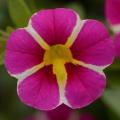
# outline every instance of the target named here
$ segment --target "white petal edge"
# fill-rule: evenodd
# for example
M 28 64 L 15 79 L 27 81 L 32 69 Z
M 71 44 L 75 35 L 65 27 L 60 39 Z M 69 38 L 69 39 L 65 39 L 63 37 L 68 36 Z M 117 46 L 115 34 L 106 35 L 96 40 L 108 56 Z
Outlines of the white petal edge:
M 37 32 L 34 28 L 33 29 L 32 23 L 30 19 L 28 26 L 24 28 L 34 39 L 43 49 L 48 50 L 49 48 L 49 46 Z M 34 13 L 33 17 L 35 15 Z
M 110 64 L 102 66 L 97 66 L 92 64 L 88 64 L 82 61 L 76 60 L 74 58 L 73 63 L 73 64 L 81 66 L 93 71 L 100 74 L 100 75 L 104 76 L 105 80 L 106 78 L 106 77 L 103 71 L 104 69 L 110 65 Z M 58 106 L 64 103 L 66 105 L 70 107 L 72 107 L 69 103 L 66 97 L 65 96 L 65 87 L 67 83 L 67 80 L 65 80 L 65 83 L 61 86 L 59 86 L 60 98 L 60 102 Z
M 73 63 L 73 64 L 82 66 L 83 67 L 87 68 L 96 72 L 104 76 L 105 77 L 106 77 L 103 71 L 104 69 L 110 65 L 110 64 L 102 66 L 92 65 L 94 64 L 88 64 L 82 61 L 76 60 L 74 58 Z
M 113 32 L 117 34 L 118 33 L 120 33 L 120 24 L 115 24 L 117 25 L 111 25 L 111 30 L 112 28 Z
M 93 71 L 98 73 L 103 76 L 104 76 L 105 80 L 106 78 L 106 77 L 103 71 L 105 68 L 109 66 L 109 65 L 102 66 L 98 66 L 90 64 L 85 63 L 82 61 L 77 60 L 73 59 L 73 63 L 74 65 L 78 65 L 86 68 Z M 63 85 L 60 89 L 60 104 L 64 103 L 66 105 L 72 108 L 72 107 L 69 103 L 66 97 L 65 96 L 65 88 L 67 81 L 66 79 L 66 84 L 65 82 L 64 87 Z
M 83 27 L 85 23 L 87 20 L 81 20 L 78 14 L 76 13 L 75 13 L 77 18 L 76 23 L 76 25 L 75 25 L 73 30 L 71 34 L 68 38 L 66 44 L 65 42 L 65 46 L 69 47 L 68 48 L 72 46 L 76 39 L 77 39 L 78 35 Z
M 18 84 L 26 78 L 35 73 L 39 70 L 44 67 L 44 63 L 43 62 L 39 64 L 32 67 L 33 68 L 28 69 L 25 71 L 21 73 L 17 74 L 12 74 L 10 73 L 11 76 L 17 78 L 18 80 Z
M 41 69 L 45 66 L 44 62 L 41 63 L 27 70 L 22 73 L 13 75 L 13 74 L 10 75 L 18 79 L 17 86 L 17 92 L 18 96 L 20 96 L 19 93 L 19 89 L 18 88 L 20 87 L 18 87 L 21 82 L 26 78 L 37 72 L 37 71 Z M 54 109 L 63 103 L 64 102 L 61 103 L 60 101 L 57 106 L 52 108 L 51 110 Z M 31 106 L 31 105 L 30 104 L 30 106 Z
M 72 107 L 69 103 L 66 97 L 65 96 L 65 87 L 67 83 L 67 80 L 64 81 L 66 81 L 63 86 L 59 86 L 60 97 L 60 101 L 58 106 L 62 104 L 64 104 L 70 107 Z
M 26 78 L 35 73 L 39 70 L 44 67 L 44 63 L 41 63 L 37 65 L 19 74 L 13 75 L 12 74 L 10 75 L 18 79 L 17 86 L 17 93 L 19 97 L 19 91 L 18 87 L 21 82 Z

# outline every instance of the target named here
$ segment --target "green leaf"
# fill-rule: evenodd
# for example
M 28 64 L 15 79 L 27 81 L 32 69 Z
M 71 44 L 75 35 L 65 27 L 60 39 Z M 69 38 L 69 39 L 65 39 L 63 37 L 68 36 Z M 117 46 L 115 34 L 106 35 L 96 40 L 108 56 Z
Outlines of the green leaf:
M 37 7 L 36 6 L 36 1 L 34 0 L 25 0 L 27 4 L 31 10 L 32 13 L 34 13 L 38 11 Z
M 4 56 L 6 43 L 6 39 L 4 37 L 0 37 L 0 65 L 2 65 L 4 60 Z
M 1 66 L 4 62 L 4 52 L 0 53 L 0 64 Z
M 1 37 L 0 38 L 0 54 L 5 50 L 5 46 L 6 44 L 7 38 Z
M 113 89 L 106 90 L 104 95 L 103 96 L 103 100 L 110 109 L 120 118 L 120 89 L 118 85 L 117 87 L 111 88 Z
M 9 26 L 6 28 L 6 30 L 8 37 L 14 30 L 15 32 L 15 29 Z
M 4 60 L 4 56 L 6 45 L 7 40 L 10 35 L 14 30 L 15 29 L 9 26 L 6 28 L 6 31 L 0 30 L 0 65 L 2 65 Z
M 14 23 L 17 27 L 25 27 L 27 24 L 32 13 L 26 4 L 24 0 L 7 0 L 8 2 L 8 8 L 10 16 Z

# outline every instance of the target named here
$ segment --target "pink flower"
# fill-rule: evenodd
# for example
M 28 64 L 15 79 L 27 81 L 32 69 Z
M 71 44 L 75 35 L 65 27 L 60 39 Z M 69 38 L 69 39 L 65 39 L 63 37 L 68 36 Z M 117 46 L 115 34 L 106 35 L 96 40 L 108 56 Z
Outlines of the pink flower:
M 106 78 L 102 70 L 112 63 L 114 56 L 114 49 L 112 41 L 107 30 L 101 22 L 94 20 L 81 20 L 76 12 L 70 9 L 58 8 L 60 9 L 48 10 L 43 10 L 33 15 L 29 22 L 28 27 L 19 29 L 12 33 L 9 39 L 7 44 L 7 48 L 5 58 L 5 64 L 8 71 L 10 75 L 18 79 L 17 91 L 21 101 L 28 105 L 40 110 L 49 110 L 54 109 L 58 106 L 64 103 L 65 104 L 73 109 L 85 107 L 97 99 L 101 96 L 105 88 L 106 84 Z
M 41 112 L 27 118 L 24 120 L 95 120 L 95 118 L 89 113 L 81 113 L 80 115 L 80 113 L 76 111 L 71 109 L 68 107 L 64 105 L 61 105 L 61 106 L 51 111 L 45 112 Z
M 119 15 L 120 7 L 120 0 L 106 0 L 105 9 L 105 11 L 106 17 L 109 22 L 109 23 L 114 31 L 116 32 L 120 32 L 120 13 Z
M 24 120 L 79 120 L 80 116 L 79 116 L 78 112 L 77 112 L 74 110 L 73 110 L 68 107 L 64 105 L 62 105 L 53 110 L 45 112 L 44 110 L 44 112 L 40 112 L 31 116 L 28 117 Z
M 79 113 L 78 111 L 70 109 L 70 108 L 64 105 L 62 105 L 56 109 L 52 110 L 53 111 L 49 111 L 43 114 L 47 116 L 45 117 L 49 119 L 47 120 L 95 120 L 95 118 L 93 117 L 94 116 L 89 113 Z
M 119 57 L 120 59 L 120 12 L 119 14 L 120 10 L 120 0 L 106 0 L 105 9 L 106 17 L 109 22 L 110 25 L 112 29 L 116 34 L 115 41 L 116 53 L 116 57 Z
M 48 116 L 43 112 L 42 112 L 32 115 L 29 116 L 22 120 L 49 120 Z
M 80 118 L 80 114 L 75 110 L 73 110 L 68 107 L 64 105 L 62 105 L 53 110 L 49 111 L 45 113 L 48 119 L 51 120 L 79 120 Z
M 82 115 L 81 113 L 80 120 L 96 120 L 95 117 L 92 117 L 94 116 L 89 113 L 83 113 Z
M 120 33 L 118 33 L 115 37 L 115 43 L 116 53 L 116 57 L 119 58 L 120 58 Z

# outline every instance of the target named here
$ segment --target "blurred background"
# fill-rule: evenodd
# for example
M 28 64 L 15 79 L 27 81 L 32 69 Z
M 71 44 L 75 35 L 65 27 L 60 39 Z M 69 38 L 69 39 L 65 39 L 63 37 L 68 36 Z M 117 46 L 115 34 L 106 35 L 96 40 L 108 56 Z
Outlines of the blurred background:
M 31 15 L 38 10 L 51 8 L 62 7 L 72 8 L 73 9 L 79 13 L 82 19 L 90 18 L 92 19 L 96 19 L 102 21 L 108 28 L 109 30 L 109 27 L 105 18 L 104 13 L 104 4 L 105 0 L 0 0 L 0 120 L 24 120 L 24 118 L 31 115 L 36 113 L 37 111 L 36 110 L 29 107 L 20 102 L 19 98 L 18 98 L 16 90 L 17 80 L 9 76 L 7 72 L 4 67 L 4 61 L 3 61 L 5 49 L 5 45 L 8 37 L 13 30 L 19 27 L 23 27 L 26 26 Z M 115 60 L 115 62 L 108 68 L 105 71 L 107 78 L 108 84 L 107 82 L 107 87 L 103 96 L 98 100 L 92 104 L 82 109 L 76 111 L 80 112 L 78 113 L 86 112 L 91 114 L 95 116 L 96 120 L 120 120 L 120 60 Z M 111 34 L 112 36 L 112 32 L 110 30 Z

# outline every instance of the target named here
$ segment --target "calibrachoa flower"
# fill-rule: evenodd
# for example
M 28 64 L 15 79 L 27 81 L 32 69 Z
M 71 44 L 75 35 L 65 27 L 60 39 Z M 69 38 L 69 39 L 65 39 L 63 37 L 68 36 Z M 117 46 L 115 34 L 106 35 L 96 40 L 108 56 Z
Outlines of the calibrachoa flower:
M 115 43 L 116 53 L 116 57 L 120 58 L 120 33 L 116 35 L 115 38 Z
M 81 108 L 91 103 L 101 96 L 106 85 L 106 79 L 102 70 L 112 63 L 114 55 L 114 48 L 111 39 L 107 30 L 101 22 L 94 20 L 81 20 L 76 12 L 70 9 L 58 8 L 59 9 L 42 10 L 33 15 L 29 22 L 28 27 L 19 29 L 12 33 L 8 41 L 7 46 L 5 58 L 5 64 L 8 71 L 10 75 L 15 77 L 19 79 L 17 89 L 18 94 L 22 102 L 37 109 L 44 110 L 51 110 L 64 103 L 65 104 L 72 108 Z
M 51 120 L 79 120 L 80 118 L 80 117 L 79 113 L 75 110 L 73 110 L 68 107 L 64 105 L 62 105 L 53 110 L 49 111 L 48 111 L 45 113 L 48 119 Z
M 74 110 L 71 109 L 64 105 L 63 105 L 59 107 L 58 108 L 51 111 L 46 112 L 45 115 L 46 113 L 46 118 L 48 118 L 48 120 L 95 120 L 95 118 L 93 117 L 94 116 L 89 113 L 79 113 L 78 111 Z
M 73 110 L 68 107 L 64 105 L 61 106 L 51 111 L 45 112 L 41 112 L 27 118 L 24 119 L 27 120 L 95 120 L 95 118 L 89 113 L 81 113 L 81 114 L 75 110 Z
M 43 112 L 42 112 L 32 115 L 29 116 L 22 120 L 50 120 L 47 115 Z
M 114 31 L 115 32 L 120 32 L 120 13 L 119 15 L 120 7 L 120 0 L 106 0 L 105 8 L 105 12 L 107 19 L 109 22 L 109 23 Z
M 53 110 L 45 112 L 40 112 L 31 116 L 30 116 L 24 119 L 27 120 L 79 120 L 80 118 L 80 117 L 79 113 L 74 110 L 73 110 L 68 107 L 64 105 L 62 105 Z
M 83 113 L 82 115 L 81 113 L 80 120 L 96 120 L 95 117 L 92 117 L 94 116 L 89 113 Z
M 116 51 L 116 56 L 119 57 L 120 57 L 120 12 L 119 14 L 120 8 L 120 0 L 106 0 L 105 9 L 107 19 L 109 22 L 113 31 L 116 33 L 115 41 Z

